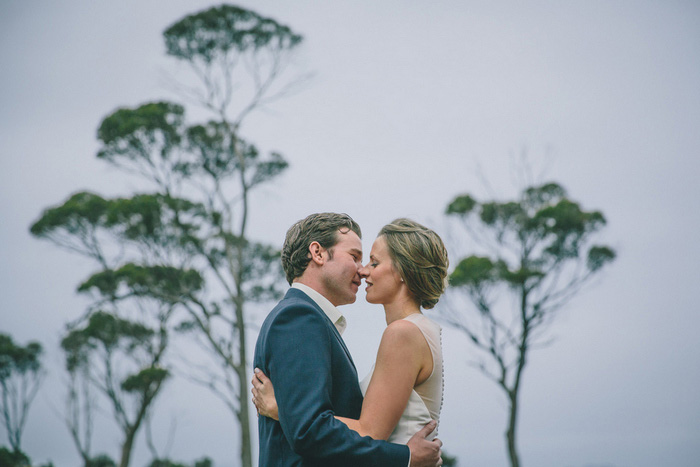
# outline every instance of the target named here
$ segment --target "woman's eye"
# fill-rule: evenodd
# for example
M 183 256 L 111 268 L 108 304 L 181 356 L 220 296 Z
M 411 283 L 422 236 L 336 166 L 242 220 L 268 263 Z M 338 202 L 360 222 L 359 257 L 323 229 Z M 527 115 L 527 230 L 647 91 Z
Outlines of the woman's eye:
M 371 267 L 375 267 L 379 264 L 376 262 L 374 262 L 370 264 Z

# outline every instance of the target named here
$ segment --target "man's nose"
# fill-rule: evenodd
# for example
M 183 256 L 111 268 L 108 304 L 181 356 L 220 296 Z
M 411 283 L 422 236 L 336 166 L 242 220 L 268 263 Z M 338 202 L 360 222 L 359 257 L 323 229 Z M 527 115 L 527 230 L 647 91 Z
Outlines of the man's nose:
M 360 266 L 358 273 L 359 274 L 361 278 L 366 278 L 369 274 L 368 275 L 369 268 L 366 266 Z

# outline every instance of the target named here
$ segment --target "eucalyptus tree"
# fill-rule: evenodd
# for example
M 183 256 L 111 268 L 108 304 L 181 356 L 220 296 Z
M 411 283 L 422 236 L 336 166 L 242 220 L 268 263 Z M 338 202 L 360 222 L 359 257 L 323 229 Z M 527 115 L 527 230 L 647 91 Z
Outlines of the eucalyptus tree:
M 131 198 L 106 199 L 92 193 L 82 192 L 73 195 L 63 204 L 47 209 L 31 228 L 32 234 L 93 260 L 100 270 L 87 278 L 78 288 L 79 292 L 92 295 L 94 299 L 86 315 L 72 323 L 61 344 L 65 354 L 69 383 L 65 421 L 86 467 L 97 461 L 91 457 L 92 415 L 96 402 L 93 389 L 104 396 L 112 407 L 115 420 L 123 433 L 120 466 L 125 467 L 129 464 L 136 436 L 153 405 L 169 372 L 161 366 L 168 346 L 176 293 L 183 296 L 202 286 L 197 272 L 158 265 L 165 259 L 173 241 L 173 231 L 162 223 L 172 209 L 173 201 L 150 195 L 137 195 Z M 161 297 L 168 292 L 170 298 Z
M 130 198 L 106 199 L 89 191 L 73 194 L 64 204 L 47 209 L 31 228 L 33 234 L 92 260 L 100 268 L 78 287 L 78 292 L 94 296 L 88 313 L 71 324 L 62 342 L 69 380 L 65 422 L 86 467 L 95 463 L 90 452 L 92 432 L 92 414 L 96 404 L 93 389 L 104 396 L 112 406 L 115 419 L 124 434 L 120 465 L 124 467 L 129 463 L 135 438 L 161 390 L 162 381 L 170 374 L 163 367 L 173 325 L 173 316 L 179 303 L 202 288 L 202 278 L 196 271 L 182 267 L 166 266 L 163 262 L 187 251 L 179 246 L 178 234 L 187 229 L 184 212 L 190 205 L 184 202 L 157 195 L 136 195 Z M 119 361 L 132 361 L 128 368 L 113 363 L 117 352 L 123 353 Z M 175 227 L 168 223 L 177 210 L 183 220 Z
M 45 375 L 41 360 L 43 350 L 41 344 L 37 342 L 30 342 L 25 346 L 16 344 L 10 335 L 0 333 L 0 388 L 2 392 L 1 406 L 2 410 L 2 421 L 7 433 L 10 446 L 17 455 L 21 457 L 21 439 L 26 423 L 29 410 Z
M 164 30 L 166 53 L 192 71 L 191 79 L 174 85 L 181 98 L 207 112 L 207 117 L 198 123 L 188 120 L 184 104 L 160 101 L 116 109 L 101 121 L 97 135 L 101 145 L 96 157 L 146 183 L 144 192 L 121 198 L 106 199 L 90 192 L 78 192 L 61 205 L 48 209 L 32 227 L 32 233 L 94 260 L 100 269 L 80 289 L 97 293 L 91 312 L 109 304 L 117 317 L 124 313 L 126 303 L 137 309 L 145 301 L 160 312 L 149 314 L 166 328 L 187 331 L 214 359 L 217 365 L 192 365 L 186 373 L 218 395 L 233 413 L 240 428 L 240 456 L 243 467 L 252 467 L 246 334 L 250 319 L 247 304 L 276 298 L 281 277 L 277 250 L 250 238 L 251 192 L 283 173 L 288 164 L 278 152 L 263 154 L 242 136 L 243 123 L 251 113 L 292 92 L 304 79 L 281 80 L 290 58 L 303 39 L 286 26 L 248 10 L 224 4 L 185 17 Z
M 94 311 L 84 324 L 73 327 L 62 340 L 61 345 L 66 354 L 67 368 L 69 372 L 81 369 L 89 380 L 111 403 L 114 415 L 123 436 L 121 447 L 120 467 L 125 467 L 129 465 L 136 436 L 169 374 L 168 370 L 159 365 L 166 347 L 163 334 L 136 322 L 123 319 L 104 311 Z M 91 465 L 90 457 L 84 457 L 85 466 Z
M 548 344 L 547 329 L 558 312 L 605 266 L 614 260 L 616 254 L 610 247 L 594 244 L 593 240 L 607 222 L 600 211 L 586 211 L 568 197 L 563 187 L 555 183 L 526 188 L 518 199 L 511 201 L 478 201 L 468 194 L 455 197 L 445 210 L 450 217 L 458 219 L 471 239 L 485 251 L 486 255 L 472 255 L 461 259 L 450 276 L 451 291 L 468 297 L 474 306 L 470 312 L 462 313 L 455 305 L 442 310 L 446 322 L 464 333 L 485 358 L 476 363 L 481 372 L 496 383 L 505 393 L 509 407 L 507 429 L 505 435 L 511 467 L 518 467 L 520 462 L 516 444 L 519 398 L 523 375 L 531 350 Z

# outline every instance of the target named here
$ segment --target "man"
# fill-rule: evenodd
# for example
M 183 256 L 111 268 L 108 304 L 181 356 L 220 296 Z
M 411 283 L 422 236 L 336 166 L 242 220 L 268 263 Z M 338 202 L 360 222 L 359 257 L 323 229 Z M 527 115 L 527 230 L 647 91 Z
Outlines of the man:
M 410 439 L 407 445 L 400 445 L 361 436 L 336 419 L 334 415 L 358 419 L 361 411 L 362 397 L 354 364 L 340 334 L 345 329 L 345 317 L 334 307 L 354 302 L 361 283 L 359 272 L 362 260 L 361 232 L 357 223 L 345 214 L 324 213 L 311 215 L 293 225 L 287 233 L 282 253 L 282 263 L 288 281 L 292 287 L 264 321 L 255 348 L 254 365 L 265 373 L 273 382 L 279 413 L 279 422 L 266 417 L 259 417 L 259 466 L 346 466 L 409 467 L 427 467 L 441 464 L 439 440 L 429 441 L 424 438 L 435 428 L 435 421 L 429 424 Z

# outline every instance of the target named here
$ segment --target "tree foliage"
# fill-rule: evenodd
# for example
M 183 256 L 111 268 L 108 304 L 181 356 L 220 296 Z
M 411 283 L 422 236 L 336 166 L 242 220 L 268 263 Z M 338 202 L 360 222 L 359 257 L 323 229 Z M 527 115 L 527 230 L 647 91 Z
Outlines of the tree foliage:
M 21 439 L 26 423 L 29 410 L 45 375 L 41 361 L 43 349 L 39 342 L 30 342 L 25 346 L 16 344 L 10 335 L 0 333 L 0 387 L 2 391 L 2 420 L 8 436 L 8 440 L 14 453 L 17 453 L 17 459 L 21 459 Z
M 139 323 L 124 319 L 104 311 L 97 311 L 89 315 L 86 323 L 72 327 L 60 343 L 66 355 L 66 368 L 71 375 L 80 372 L 110 401 L 115 418 L 124 436 L 120 466 L 125 467 L 129 464 L 134 441 L 137 434 L 164 382 L 169 377 L 169 371 L 159 366 L 166 347 L 166 337 L 162 330 L 158 332 Z M 88 452 L 82 452 L 86 466 L 94 463 L 96 459 L 91 459 Z
M 255 12 L 231 5 L 221 5 L 188 16 L 176 22 L 164 31 L 164 36 L 167 54 L 188 65 L 203 85 L 197 88 L 182 88 L 183 93 L 218 114 L 219 120 L 231 125 L 235 131 L 250 112 L 286 94 L 295 80 L 275 91 L 273 87 L 286 66 L 289 55 L 303 40 L 302 36 L 271 18 L 264 17 Z M 246 88 L 245 98 L 237 98 L 236 93 L 242 88 Z M 229 114 L 233 103 L 236 103 L 233 115 Z
M 568 197 L 563 187 L 553 182 L 525 189 L 517 201 L 479 201 L 468 194 L 458 196 L 447 206 L 446 213 L 459 221 L 469 235 L 487 254 L 471 255 L 459 260 L 450 277 L 451 291 L 465 295 L 476 308 L 477 313 L 461 313 L 454 307 L 442 311 L 448 323 L 465 333 L 486 358 L 478 363 L 479 369 L 506 393 L 510 409 L 506 437 L 511 466 L 518 467 L 519 461 L 516 445 L 516 428 L 519 390 L 530 350 L 547 344 L 547 328 L 558 311 L 605 266 L 614 260 L 616 254 L 610 247 L 593 243 L 595 236 L 607 223 L 600 211 L 586 211 Z M 512 297 L 514 306 L 510 307 L 502 300 L 507 294 Z
M 85 317 L 72 328 L 64 341 L 68 370 L 71 375 L 74 411 L 79 397 L 90 398 L 76 388 L 87 378 L 111 398 L 116 411 L 115 394 L 145 393 L 159 387 L 166 375 L 157 371 L 155 363 L 136 368 L 118 384 L 95 377 L 94 370 L 108 368 L 108 356 L 133 344 L 133 350 L 152 356 L 157 347 L 163 356 L 173 330 L 185 331 L 212 356 L 217 365 L 192 362 L 186 373 L 220 397 L 235 416 L 240 429 L 240 456 L 243 467 L 252 467 L 249 408 L 246 388 L 248 381 L 246 336 L 248 303 L 276 299 L 281 276 L 278 250 L 249 238 L 250 195 L 255 189 L 281 175 L 289 164 L 279 152 L 264 153 L 240 134 L 243 120 L 253 111 L 289 93 L 295 81 L 278 86 L 291 53 L 303 39 L 288 27 L 251 11 L 226 4 L 183 17 L 164 32 L 167 53 L 192 71 L 198 85 L 177 85 L 179 95 L 209 111 L 205 121 L 190 121 L 185 104 L 159 101 L 118 108 L 103 119 L 96 134 L 101 146 L 96 157 L 131 176 L 137 177 L 149 187 L 144 192 L 111 198 L 85 191 L 74 194 L 63 203 L 47 209 L 31 228 L 33 234 L 93 260 L 99 269 L 79 285 L 78 290 L 95 298 Z M 138 340 L 135 326 L 148 322 L 155 333 Z M 87 463 L 86 431 L 78 445 Z M 135 426 L 124 414 L 117 415 L 122 427 Z M 72 416 L 72 432 L 79 425 Z M 83 413 L 86 428 L 90 419 Z M 93 359 L 100 353 L 99 366 Z
M 15 450 L 11 451 L 5 447 L 0 447 L 0 465 L 4 467 L 25 467 L 31 465 L 29 457 L 24 453 L 20 451 Z

